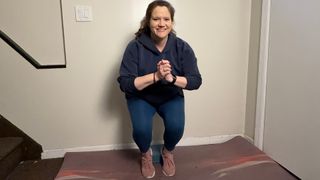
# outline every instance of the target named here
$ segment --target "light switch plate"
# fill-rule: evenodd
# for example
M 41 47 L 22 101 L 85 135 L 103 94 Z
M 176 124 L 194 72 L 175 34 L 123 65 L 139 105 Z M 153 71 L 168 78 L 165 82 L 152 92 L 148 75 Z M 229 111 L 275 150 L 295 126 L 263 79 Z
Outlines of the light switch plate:
M 75 5 L 75 11 L 76 21 L 79 22 L 86 22 L 93 21 L 92 11 L 92 7 L 90 6 L 81 5 L 77 5 L 76 7 Z

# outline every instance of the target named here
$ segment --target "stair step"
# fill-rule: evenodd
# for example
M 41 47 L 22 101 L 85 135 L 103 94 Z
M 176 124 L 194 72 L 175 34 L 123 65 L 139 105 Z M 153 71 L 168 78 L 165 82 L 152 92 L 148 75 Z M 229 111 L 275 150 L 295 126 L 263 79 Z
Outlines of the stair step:
M 0 160 L 5 157 L 18 146 L 22 143 L 23 139 L 19 137 L 2 137 L 4 138 L 0 138 Z
M 23 156 L 22 151 L 21 145 L 23 141 L 23 139 L 19 137 L 3 137 L 1 138 L 0 139 L 0 179 L 4 179 L 21 161 Z
M 56 176 L 61 167 L 61 166 L 63 162 L 63 158 L 56 158 L 52 159 L 48 159 L 38 160 L 33 161 L 31 160 L 25 161 L 19 164 L 14 170 L 7 178 L 7 180 L 53 180 Z

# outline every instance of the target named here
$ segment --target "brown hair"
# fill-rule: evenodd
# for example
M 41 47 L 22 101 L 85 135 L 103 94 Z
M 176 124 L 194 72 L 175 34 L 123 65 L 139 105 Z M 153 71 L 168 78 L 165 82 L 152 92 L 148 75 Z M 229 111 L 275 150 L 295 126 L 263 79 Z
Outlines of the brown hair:
M 174 19 L 174 16 L 175 10 L 173 6 L 168 2 L 164 0 L 155 0 L 149 4 L 147 9 L 146 12 L 145 16 L 142 20 L 140 24 L 140 26 L 139 30 L 135 33 L 136 37 L 138 37 L 143 33 L 145 32 L 146 33 L 149 35 L 150 35 L 150 27 L 149 22 L 150 24 L 151 15 L 154 9 L 158 6 L 163 6 L 167 7 L 170 13 L 171 19 L 173 23 Z M 172 32 L 175 33 L 175 32 L 172 28 Z

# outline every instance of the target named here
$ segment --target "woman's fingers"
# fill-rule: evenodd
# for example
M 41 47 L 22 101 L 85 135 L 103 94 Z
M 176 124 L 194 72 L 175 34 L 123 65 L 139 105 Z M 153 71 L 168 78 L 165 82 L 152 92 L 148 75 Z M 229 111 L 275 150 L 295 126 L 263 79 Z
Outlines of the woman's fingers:
M 171 68 L 170 62 L 167 60 L 162 60 L 158 62 L 157 65 L 157 71 L 158 71 L 160 76 L 162 77 L 160 78 L 163 78 L 168 75 L 171 74 L 172 69 Z
M 169 60 L 165 60 L 164 59 L 160 60 L 157 64 L 157 65 L 161 65 L 170 64 L 170 61 Z

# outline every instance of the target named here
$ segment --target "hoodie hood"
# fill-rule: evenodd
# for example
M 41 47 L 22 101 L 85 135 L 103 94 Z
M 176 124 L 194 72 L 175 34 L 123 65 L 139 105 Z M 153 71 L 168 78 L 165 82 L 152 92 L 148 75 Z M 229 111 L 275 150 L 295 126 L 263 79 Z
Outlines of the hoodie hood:
M 161 54 L 161 52 L 159 52 L 150 36 L 146 33 L 142 33 L 137 39 L 144 47 L 155 53 L 160 54 Z M 170 32 L 168 35 L 168 39 L 166 43 L 165 47 L 162 53 L 165 53 L 167 51 L 173 46 L 174 42 L 176 39 L 176 35 L 174 33 Z

